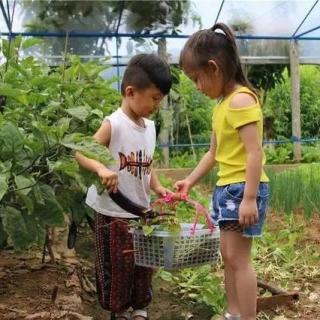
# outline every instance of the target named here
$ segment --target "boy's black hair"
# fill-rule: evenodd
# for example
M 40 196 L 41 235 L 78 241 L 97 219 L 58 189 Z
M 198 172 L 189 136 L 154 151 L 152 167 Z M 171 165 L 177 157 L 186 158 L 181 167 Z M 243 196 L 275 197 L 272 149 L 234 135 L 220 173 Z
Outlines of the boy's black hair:
M 155 54 L 140 54 L 135 56 L 130 60 L 128 65 L 124 73 L 121 85 L 121 93 L 124 97 L 126 87 L 131 85 L 139 89 L 145 89 L 153 85 L 156 87 L 165 95 L 169 93 L 172 83 L 172 79 L 169 65 L 163 60 Z

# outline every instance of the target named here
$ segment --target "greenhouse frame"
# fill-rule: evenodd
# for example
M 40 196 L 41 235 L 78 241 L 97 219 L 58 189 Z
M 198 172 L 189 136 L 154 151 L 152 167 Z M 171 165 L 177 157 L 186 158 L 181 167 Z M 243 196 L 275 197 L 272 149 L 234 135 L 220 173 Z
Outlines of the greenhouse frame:
M 195 14 L 201 18 L 201 23 L 189 22 L 179 26 L 179 30 L 168 32 L 166 26 L 162 25 L 153 26 L 150 30 L 139 32 L 129 30 L 124 22 L 126 16 L 125 1 L 121 1 L 123 5 L 114 23 L 103 29 L 95 24 L 95 9 L 80 21 L 71 21 L 65 29 L 58 28 L 53 29 L 39 30 L 29 27 L 34 13 L 25 6 L 26 1 L 6 0 L 0 0 L 0 37 L 10 38 L 20 36 L 25 38 L 32 37 L 42 38 L 47 44 L 40 49 L 27 51 L 23 54 L 34 55 L 54 63 L 61 60 L 63 54 L 54 49 L 50 44 L 54 42 L 64 44 L 68 42 L 68 52 L 79 55 L 85 59 L 103 59 L 111 57 L 108 63 L 112 65 L 114 74 L 121 76 L 124 68 L 131 56 L 141 51 L 146 52 L 163 51 L 171 64 L 177 64 L 179 53 L 188 36 L 200 28 L 208 28 L 218 21 L 231 25 L 234 29 L 237 37 L 241 58 L 244 65 L 253 64 L 290 64 L 291 83 L 292 133 L 291 139 L 294 144 L 294 155 L 297 162 L 301 157 L 301 133 L 299 64 L 320 64 L 320 5 L 319 0 L 207 0 L 191 1 L 192 9 Z M 93 50 L 91 43 L 99 44 Z M 166 45 L 161 50 L 161 44 Z

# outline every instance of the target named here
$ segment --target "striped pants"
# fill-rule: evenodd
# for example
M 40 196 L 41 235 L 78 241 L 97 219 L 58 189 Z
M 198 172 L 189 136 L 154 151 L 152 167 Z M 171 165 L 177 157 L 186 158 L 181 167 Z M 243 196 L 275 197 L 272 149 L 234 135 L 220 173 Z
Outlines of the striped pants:
M 95 220 L 95 228 L 96 276 L 96 281 L 98 297 L 102 308 L 112 312 L 121 312 L 126 311 L 130 306 L 134 309 L 143 309 L 151 302 L 152 296 L 152 269 L 134 265 L 133 246 L 132 236 L 128 231 L 128 219 L 115 218 L 96 213 Z

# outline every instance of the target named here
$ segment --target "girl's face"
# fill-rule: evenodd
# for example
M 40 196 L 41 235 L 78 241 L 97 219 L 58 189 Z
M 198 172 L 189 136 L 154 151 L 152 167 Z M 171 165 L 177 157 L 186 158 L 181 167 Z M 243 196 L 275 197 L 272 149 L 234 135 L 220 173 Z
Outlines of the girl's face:
M 185 68 L 184 69 L 185 74 L 194 82 L 198 90 L 204 94 L 212 99 L 216 99 L 223 95 L 223 78 L 220 69 L 216 63 L 212 60 L 208 61 L 208 66 L 207 70 L 196 68 L 191 69 Z

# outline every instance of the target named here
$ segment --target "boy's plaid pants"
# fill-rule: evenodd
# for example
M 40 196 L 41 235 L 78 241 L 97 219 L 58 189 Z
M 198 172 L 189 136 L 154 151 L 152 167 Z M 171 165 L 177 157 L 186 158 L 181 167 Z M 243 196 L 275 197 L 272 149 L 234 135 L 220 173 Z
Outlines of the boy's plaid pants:
M 143 309 L 151 302 L 152 296 L 152 269 L 135 265 L 134 260 L 132 236 L 128 231 L 128 225 L 129 219 L 114 218 L 96 212 L 95 219 L 95 232 L 96 270 L 96 277 L 97 291 L 100 304 L 103 308 L 112 312 L 121 312 L 126 311 L 130 306 L 134 309 Z

